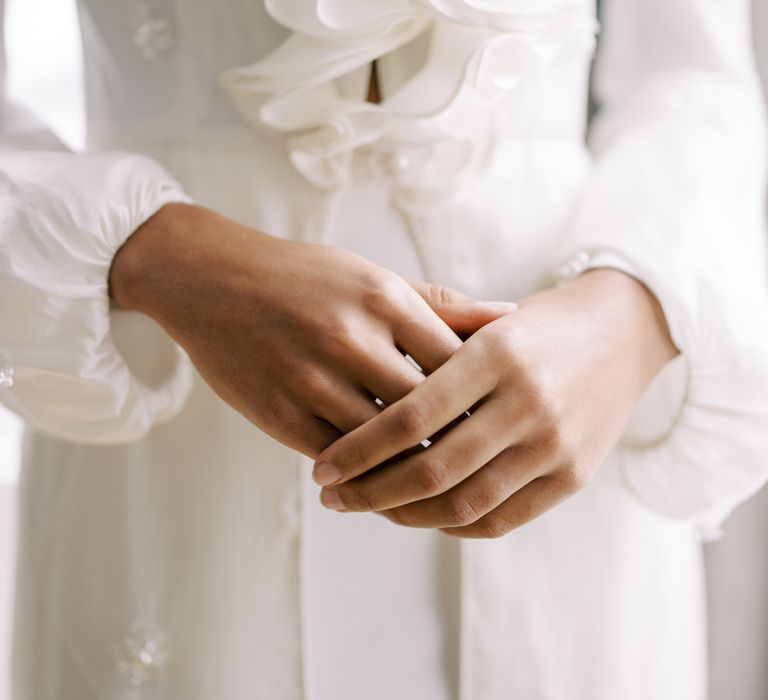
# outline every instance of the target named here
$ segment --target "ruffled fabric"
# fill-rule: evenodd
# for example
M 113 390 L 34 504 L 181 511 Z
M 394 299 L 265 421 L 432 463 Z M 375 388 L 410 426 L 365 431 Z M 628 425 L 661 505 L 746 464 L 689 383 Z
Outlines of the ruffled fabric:
M 0 389 L 0 401 L 39 431 L 73 442 L 99 444 L 130 442 L 144 436 L 155 425 L 172 419 L 182 408 L 194 382 L 191 363 L 183 352 L 166 340 L 153 345 L 155 336 L 145 331 L 141 337 L 146 377 L 137 375 L 113 332 L 122 325 L 110 309 L 108 274 L 114 255 L 131 234 L 165 204 L 190 201 L 176 181 L 154 161 L 142 156 L 124 153 L 76 154 L 44 151 L 11 151 L 0 153 L 0 286 L 2 298 L 13 301 L 0 305 L 0 367 L 13 379 Z
M 306 0 L 267 0 L 266 7 L 273 18 L 294 32 L 274 51 L 258 63 L 226 72 L 220 79 L 241 112 L 254 124 L 286 133 L 291 161 L 311 183 L 328 190 L 342 185 L 349 175 L 352 156 L 357 149 L 375 144 L 378 150 L 394 154 L 392 171 L 403 184 L 437 190 L 470 174 L 483 163 L 494 136 L 493 107 L 546 64 L 574 45 L 589 50 L 593 47 L 596 25 L 589 2 L 582 0 Z M 340 80 L 427 33 L 429 43 L 425 65 L 377 105 L 366 102 L 362 94 L 349 96 L 340 87 Z

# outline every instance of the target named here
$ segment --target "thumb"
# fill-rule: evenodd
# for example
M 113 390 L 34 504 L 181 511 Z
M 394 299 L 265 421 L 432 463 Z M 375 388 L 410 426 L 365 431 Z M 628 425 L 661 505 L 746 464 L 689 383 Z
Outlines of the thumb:
M 463 337 L 467 337 L 489 323 L 517 309 L 517 305 L 509 302 L 487 302 L 477 300 L 449 287 L 411 280 L 410 284 L 436 313 L 454 332 Z

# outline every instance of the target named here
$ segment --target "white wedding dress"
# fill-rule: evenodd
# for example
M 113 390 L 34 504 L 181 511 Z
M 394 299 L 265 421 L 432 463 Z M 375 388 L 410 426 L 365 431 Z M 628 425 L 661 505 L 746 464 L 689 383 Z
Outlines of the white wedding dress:
M 712 535 L 733 506 L 759 488 L 768 474 L 768 338 L 762 216 L 764 132 L 760 93 L 751 60 L 748 1 L 607 0 L 595 80 L 599 111 L 587 149 L 588 82 L 597 26 L 592 2 L 583 0 L 81 0 L 89 122 L 88 152 L 71 155 L 12 105 L 3 105 L 0 161 L 0 400 L 28 420 L 22 487 L 14 671 L 16 700 L 160 698 L 178 700 L 447 700 L 702 700 L 707 692 L 700 538 Z M 347 247 L 405 275 L 429 278 L 481 298 L 514 300 L 559 278 L 595 266 L 613 266 L 641 278 L 659 297 L 682 355 L 655 382 L 624 439 L 589 488 L 536 521 L 498 541 L 456 541 L 435 533 L 398 528 L 379 518 L 326 512 L 319 506 L 307 461 L 270 440 L 215 397 L 161 330 L 144 317 L 109 310 L 106 282 L 111 257 L 135 228 L 167 202 L 192 200 L 274 235 Z M 384 103 L 365 103 L 370 62 L 377 58 Z

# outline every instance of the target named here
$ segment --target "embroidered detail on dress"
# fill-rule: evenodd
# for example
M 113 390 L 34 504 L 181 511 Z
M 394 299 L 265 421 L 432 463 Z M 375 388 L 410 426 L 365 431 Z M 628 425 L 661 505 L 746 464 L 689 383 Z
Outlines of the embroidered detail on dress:
M 141 3 L 138 8 L 134 22 L 134 31 L 132 42 L 146 60 L 155 60 L 170 52 L 175 43 L 174 27 L 170 17 L 155 15 L 151 12 L 145 3 Z
M 6 365 L 7 366 L 0 366 L 0 388 L 12 388 L 14 385 L 14 368 Z
M 137 688 L 143 687 L 159 678 L 160 673 L 167 661 L 168 655 L 166 640 L 164 634 L 152 626 L 136 623 L 123 638 L 117 668 L 122 680 L 127 683 L 130 687 Z

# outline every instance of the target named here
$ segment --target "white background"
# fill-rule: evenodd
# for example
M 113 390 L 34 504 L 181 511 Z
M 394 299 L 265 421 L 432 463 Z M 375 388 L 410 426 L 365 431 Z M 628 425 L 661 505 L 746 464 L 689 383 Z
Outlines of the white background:
M 765 492 L 737 512 L 726 528 L 726 537 L 707 552 L 711 611 L 712 700 L 765 700 L 768 696 L 768 508 L 768 492 Z M 81 75 L 82 65 L 74 3 L 60 0 L 7 0 L 6 36 L 9 65 L 9 92 L 14 99 L 29 106 L 71 146 L 82 147 L 84 132 Z M 11 594 L 15 531 L 15 496 L 20 450 L 21 422 L 0 406 L 0 700 L 9 700 L 8 681 L 9 635 L 11 624 Z M 768 76 L 768 0 L 755 0 L 758 54 Z

